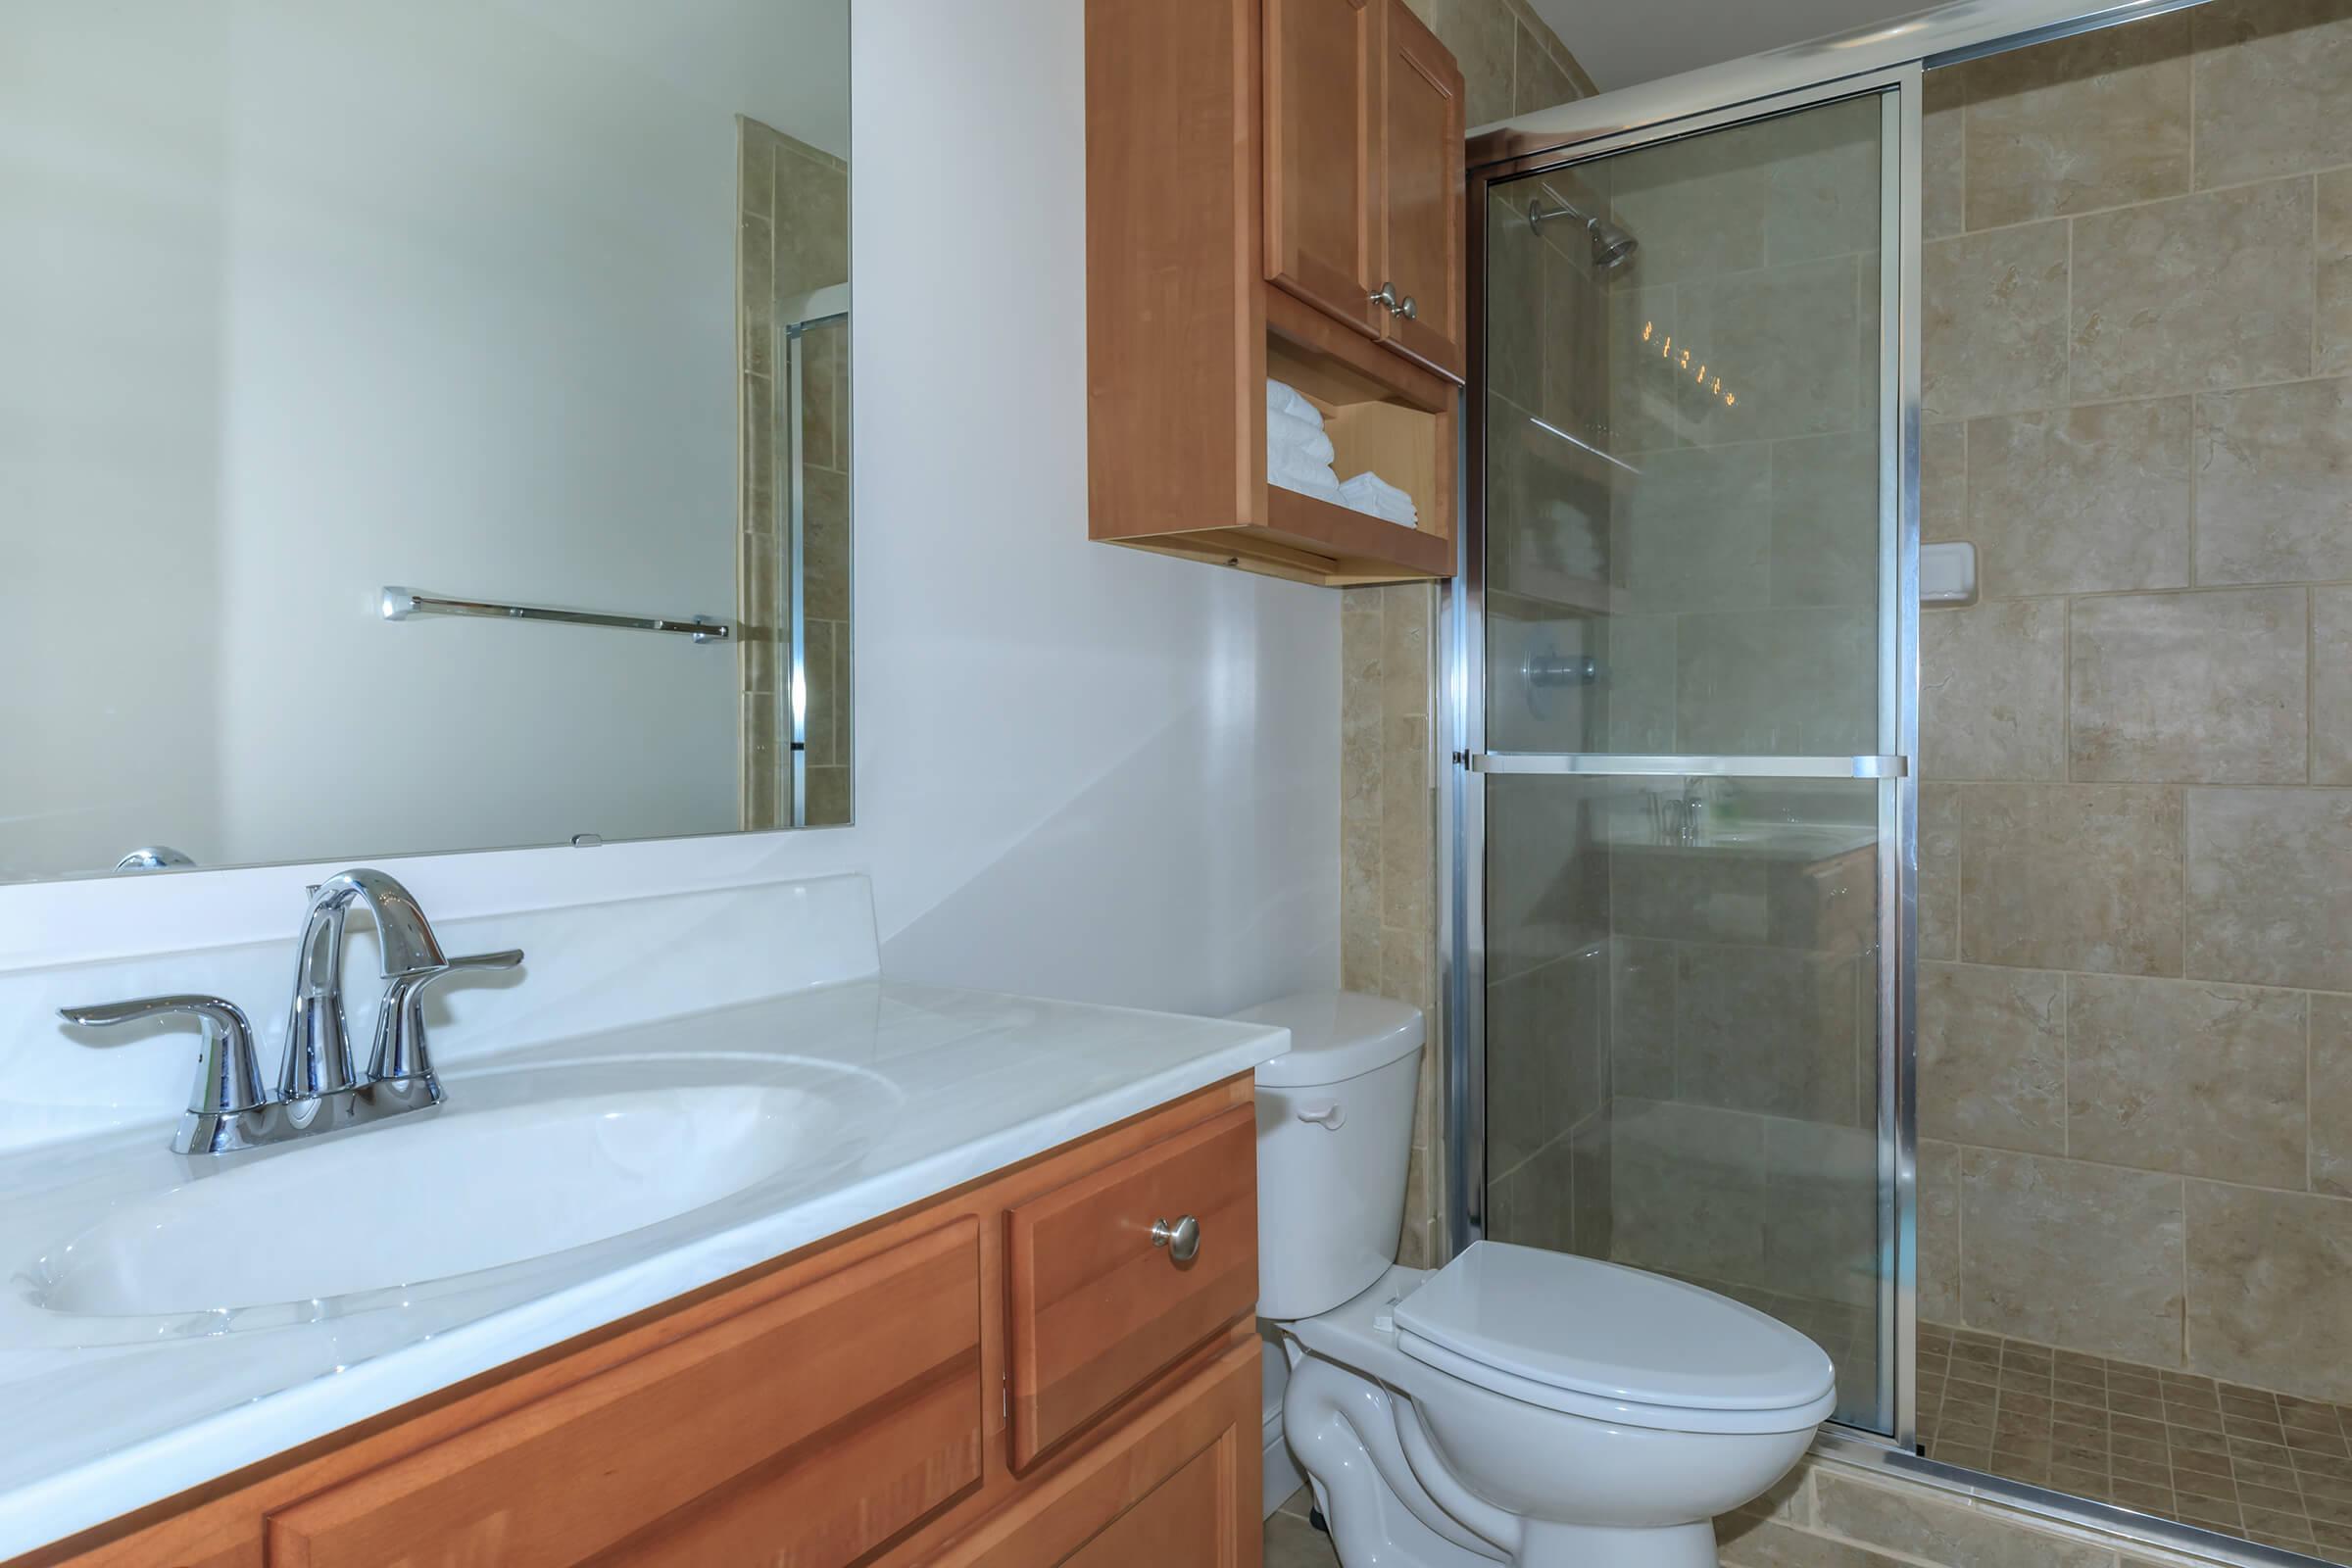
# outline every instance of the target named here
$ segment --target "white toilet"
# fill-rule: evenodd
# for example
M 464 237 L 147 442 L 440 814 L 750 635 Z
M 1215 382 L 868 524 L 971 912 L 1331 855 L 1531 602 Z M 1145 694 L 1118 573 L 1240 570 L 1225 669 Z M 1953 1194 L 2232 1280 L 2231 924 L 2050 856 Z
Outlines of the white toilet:
M 1257 1069 L 1261 1317 L 1275 1321 L 1292 1369 L 1283 1409 L 1288 1444 L 1310 1480 L 1345 1568 L 1444 1568 L 1496 1562 L 1550 1568 L 1715 1568 L 1712 1518 L 1759 1495 L 1798 1461 L 1835 1401 L 1830 1358 L 1798 1332 L 1735 1301 L 1653 1274 L 1565 1254 L 1482 1241 L 1434 1273 L 1394 1266 L 1424 1022 L 1415 1008 L 1359 995 L 1310 992 L 1238 1015 L 1293 1029 L 1293 1050 Z

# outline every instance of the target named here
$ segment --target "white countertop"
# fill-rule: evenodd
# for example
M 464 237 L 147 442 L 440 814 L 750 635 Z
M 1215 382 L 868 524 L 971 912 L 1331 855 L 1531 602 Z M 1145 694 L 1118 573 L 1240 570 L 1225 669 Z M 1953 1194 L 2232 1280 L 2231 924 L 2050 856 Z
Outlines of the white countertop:
M 0 1154 L 0 1407 L 11 1411 L 11 1440 L 0 1447 L 0 1559 L 57 1540 L 1044 1152 L 1252 1067 L 1287 1049 L 1287 1031 L 1260 1026 L 865 979 L 468 1059 L 443 1074 L 450 1098 L 436 1121 L 556 1082 L 642 1083 L 673 1071 L 687 1082 L 859 1083 L 859 1136 L 809 1168 L 791 1168 L 684 1214 L 571 1250 L 425 1286 L 264 1312 L 138 1318 L 85 1316 L 45 1306 L 44 1261 L 125 1203 L 203 1178 L 201 1163 L 169 1153 L 169 1120 Z M 301 1247 L 301 1228 L 283 1213 L 252 1214 L 249 1247 Z M 514 1223 L 492 1190 L 450 1224 Z M 337 1136 L 338 1140 L 391 1136 L 398 1120 Z M 301 1159 L 305 1144 L 235 1158 Z M 334 1223 L 334 1192 L 320 1192 L 318 1224 Z

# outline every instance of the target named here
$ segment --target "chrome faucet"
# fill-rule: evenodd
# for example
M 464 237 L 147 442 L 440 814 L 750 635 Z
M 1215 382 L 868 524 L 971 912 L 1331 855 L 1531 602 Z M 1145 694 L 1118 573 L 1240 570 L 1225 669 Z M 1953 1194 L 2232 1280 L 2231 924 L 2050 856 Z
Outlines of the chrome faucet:
M 179 995 L 59 1009 L 66 1022 L 104 1027 L 162 1015 L 188 1015 L 199 1019 L 204 1043 L 198 1079 L 174 1138 L 174 1152 L 217 1154 L 312 1136 L 439 1104 L 444 1097 L 428 1054 L 421 996 L 433 981 L 460 971 L 515 968 L 524 958 L 520 949 L 447 958 L 415 898 L 394 877 L 361 867 L 332 877 L 313 891 L 301 934 L 282 1062 L 274 1091 L 263 1091 L 250 1025 L 241 1009 L 217 996 Z M 365 905 L 376 921 L 384 986 L 377 1011 L 373 1048 L 364 1076 L 353 1072 L 342 993 L 342 959 L 347 912 L 354 902 Z
M 388 982 L 446 968 L 446 959 L 419 906 L 401 884 L 381 871 L 359 869 L 338 874 L 318 887 L 311 898 L 301 934 L 276 1098 L 293 1107 L 344 1094 L 356 1087 L 342 1001 L 342 965 L 347 912 L 354 902 L 362 903 L 374 916 L 382 959 L 382 977 Z

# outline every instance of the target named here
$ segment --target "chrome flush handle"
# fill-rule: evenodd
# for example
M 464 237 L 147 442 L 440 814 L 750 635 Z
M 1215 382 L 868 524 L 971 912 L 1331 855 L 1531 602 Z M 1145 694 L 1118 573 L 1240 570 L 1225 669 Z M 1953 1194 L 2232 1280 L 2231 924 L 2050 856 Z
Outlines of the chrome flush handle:
M 1177 1264 L 1190 1263 L 1198 1254 L 1200 1243 L 1200 1228 L 1196 1217 L 1186 1213 L 1172 1225 L 1163 1218 L 1154 1221 L 1151 1234 L 1154 1248 L 1165 1248 Z

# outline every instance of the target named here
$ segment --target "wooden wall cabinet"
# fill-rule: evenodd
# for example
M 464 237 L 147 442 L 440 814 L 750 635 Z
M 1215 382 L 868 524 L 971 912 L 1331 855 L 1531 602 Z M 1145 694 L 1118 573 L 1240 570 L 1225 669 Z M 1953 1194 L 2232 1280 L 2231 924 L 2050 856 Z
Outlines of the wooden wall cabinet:
M 1399 0 L 1086 0 L 1090 530 L 1095 539 L 1327 585 L 1441 578 L 1453 572 L 1465 294 L 1461 73 Z M 1340 477 L 1368 469 L 1412 494 L 1419 522 L 1409 528 L 1266 483 L 1265 381 L 1273 374 L 1315 401 L 1335 443 Z
M 1247 1074 L 957 1191 L 11 1564 L 11 1568 L 441 1568 L 746 1564 L 821 1568 L 1073 1564 L 1089 1568 L 1257 1568 L 1260 1538 L 1253 1094 Z M 1189 1211 L 1200 1221 L 1200 1254 L 1184 1266 L 1152 1243 L 1152 1222 Z
M 1374 299 L 1383 288 L 1385 240 L 1378 147 L 1385 14 L 1392 0 L 1264 0 L 1265 277 L 1369 337 L 1380 337 L 1391 314 Z
M 1378 148 L 1381 171 L 1384 277 L 1404 305 L 1386 317 L 1383 333 L 1393 347 L 1458 382 L 1466 368 L 1464 79 L 1458 65 L 1431 31 L 1398 0 L 1380 0 L 1387 17 L 1383 42 Z
M 1464 84 L 1460 69 L 1440 41 L 1399 0 L 1263 0 L 1266 277 L 1291 293 L 1458 383 L 1464 376 Z

